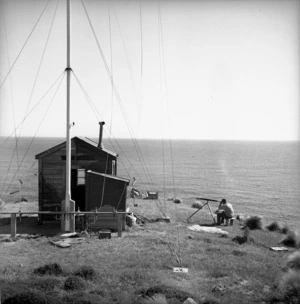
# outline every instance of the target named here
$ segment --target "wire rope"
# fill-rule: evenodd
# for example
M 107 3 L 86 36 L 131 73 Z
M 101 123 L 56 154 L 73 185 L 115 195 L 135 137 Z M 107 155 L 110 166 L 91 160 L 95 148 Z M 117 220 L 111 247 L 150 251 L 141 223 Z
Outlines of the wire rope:
M 165 59 L 164 54 L 163 31 L 162 27 L 161 12 L 160 1 L 158 0 L 157 3 L 158 20 L 159 38 L 159 46 L 160 68 L 160 72 L 161 82 L 162 80 L 162 75 L 164 75 L 164 85 L 166 96 L 165 101 L 166 99 L 166 114 L 168 118 L 168 123 L 169 121 L 168 108 L 168 101 L 166 73 Z M 171 251 L 171 252 L 175 257 L 180 267 L 182 267 L 182 256 L 180 240 L 180 233 L 178 224 L 176 228 L 177 232 L 177 244 L 173 247 L 177 249 L 177 250 L 172 251 L 170 245 L 169 247 Z M 172 148 L 171 139 L 169 138 L 170 149 L 171 153 L 172 175 L 174 191 L 174 195 L 173 202 L 175 198 L 176 200 L 175 184 L 174 171 L 174 167 L 173 162 L 174 164 Z M 164 184 L 165 182 L 165 160 L 164 151 L 163 153 L 163 157 L 164 177 Z M 177 223 L 178 221 L 178 210 L 177 203 L 175 203 L 176 217 Z M 164 144 L 163 142 L 162 146 L 163 152 L 164 150 Z M 162 98 L 162 93 L 161 96 Z
M 139 3 L 139 11 L 140 37 L 140 92 L 138 109 L 138 113 L 137 130 L 137 135 L 138 135 L 141 122 L 141 111 L 143 99 L 143 69 L 144 69 L 143 65 L 144 61 L 143 46 L 143 28 L 142 9 L 142 0 L 140 0 Z
M 120 25 L 119 18 L 118 20 L 118 15 L 116 11 L 113 6 L 112 6 L 116 22 L 119 32 L 121 39 L 122 44 L 126 59 L 126 61 L 128 68 L 130 76 L 131 83 L 133 88 L 134 96 L 137 105 L 138 103 L 139 98 L 138 95 L 137 90 L 134 84 L 134 79 L 132 70 L 128 53 L 126 46 L 125 39 L 124 41 L 124 36 L 122 31 L 122 27 Z
M 37 134 L 51 106 L 52 105 L 55 98 L 63 80 L 65 75 L 65 71 L 64 70 L 63 76 L 60 81 L 47 108 L 34 135 L 32 138 L 30 143 L 26 150 L 26 151 L 20 163 L 20 167 L 21 166 L 26 157 L 27 153 L 32 145 L 33 141 L 34 141 Z M 12 183 L 15 179 L 16 175 L 16 172 L 11 180 L 11 181 L 7 187 L 7 189 L 3 197 L 2 196 L 3 201 L 5 199 L 9 188 Z
M 81 0 L 83 7 L 94 37 L 96 43 L 101 56 L 108 76 L 114 89 L 115 94 L 122 113 L 127 126 L 129 132 L 134 146 L 136 150 L 144 171 L 146 173 L 147 177 L 149 180 L 151 185 L 153 185 L 153 183 L 152 179 L 150 175 L 143 156 L 140 150 L 137 142 L 133 135 L 133 132 L 125 110 L 123 105 L 121 101 L 121 98 L 116 87 L 115 83 L 113 79 L 106 60 L 101 46 L 98 39 L 90 18 L 86 8 L 83 0 Z M 160 205 L 160 209 L 164 216 L 166 216 L 164 211 L 163 210 Z M 160 200 L 159 199 L 159 204 L 161 204 Z
M 97 119 L 97 121 L 99 121 L 99 117 L 100 115 L 97 110 L 95 106 L 82 85 L 74 71 L 72 69 L 72 72 L 82 91 L 94 113 Z M 120 150 L 124 152 L 123 153 L 125 157 L 130 165 L 130 167 L 134 168 L 129 160 L 126 155 L 122 148 L 119 144 L 117 140 L 115 139 L 116 142 Z M 157 206 L 158 204 L 159 210 L 164 214 L 162 215 L 166 216 L 165 212 L 161 206 L 159 205 L 161 204 L 159 200 L 159 203 L 156 202 Z M 121 160 L 121 164 L 122 164 L 124 168 L 129 178 L 130 176 L 125 166 Z M 109 139 L 110 142 L 113 147 L 115 147 L 114 146 L 111 141 L 111 139 Z M 138 174 L 135 175 L 138 176 Z
M 45 44 L 40 61 L 35 79 L 33 85 L 27 105 L 24 117 L 27 115 L 30 104 L 32 100 L 33 94 L 34 93 L 38 78 L 42 65 L 44 57 L 48 44 L 50 36 L 53 26 L 56 15 L 59 2 L 59 0 L 57 0 L 56 6 L 54 12 L 50 26 L 46 40 Z M 20 167 L 28 151 L 28 148 L 25 154 L 21 163 L 19 162 L 18 149 L 18 142 L 19 142 L 24 124 L 25 121 L 22 122 L 19 132 L 19 136 L 17 136 L 17 132 L 15 132 L 16 143 L 17 159 L 17 172 L 19 177 L 19 173 Z M 14 157 L 15 151 L 14 152 L 12 158 Z M 10 166 L 9 169 L 10 171 Z M 21 195 L 21 190 L 20 193 Z
M 44 13 L 50 1 L 51 0 L 48 0 L 41 13 L 33 28 L 30 33 L 26 40 L 17 56 L 9 70 L 5 77 L 0 86 L 0 91 L 7 79 L 14 67 L 20 56 L 28 42 L 30 38 L 38 24 Z
M 113 79 L 113 55 L 112 38 L 112 33 L 111 20 L 111 16 L 110 1 L 112 0 L 108 0 L 108 6 L 109 28 L 109 35 L 110 53 L 110 68 L 112 76 Z M 109 127 L 110 133 L 110 137 L 111 135 L 112 129 L 113 113 L 114 97 L 114 93 L 113 86 L 111 86 L 111 110 L 110 125 L 110 129 Z
M 89 16 L 85 6 L 82 0 L 81 1 L 83 6 L 87 17 L 97 45 L 104 64 L 106 70 L 109 78 L 114 89 L 115 95 L 116 93 L 117 100 L 121 110 L 126 123 L 128 129 L 132 139 L 135 147 L 139 155 L 141 154 L 138 148 L 138 146 L 134 139 L 133 132 L 126 114 L 126 112 L 122 104 L 121 99 L 116 87 L 110 71 L 102 49 L 100 44 L 97 38 L 94 28 L 92 24 Z
M 32 113 L 41 103 L 43 100 L 51 90 L 60 78 L 61 78 L 65 71 L 63 71 L 59 76 L 49 88 L 45 93 L 39 100 L 31 109 L 28 113 L 23 119 L 17 126 L 10 135 L 6 137 L 6 138 L 0 145 L 1 148 L 15 132 L 21 125 L 23 121 L 27 119 Z
M 158 8 L 159 24 L 160 34 L 162 53 L 161 51 L 162 58 L 163 72 L 164 80 L 164 84 L 166 100 L 166 112 L 168 121 L 168 125 L 170 125 L 170 120 L 169 113 L 168 109 L 169 109 L 168 88 L 167 83 L 166 68 L 166 64 L 164 48 L 164 40 L 162 23 L 161 16 L 161 10 L 159 2 L 158 4 Z M 175 181 L 174 164 L 173 147 L 171 138 L 171 134 L 169 132 L 169 144 L 170 150 L 171 162 L 172 180 L 173 184 L 174 198 L 176 198 L 177 197 Z
M 10 162 L 8 172 L 9 172 L 11 166 L 15 155 L 16 153 L 18 172 L 18 178 L 19 176 L 19 150 L 18 145 L 17 132 L 15 132 L 15 146 Z M 11 64 L 10 66 L 9 49 L 9 45 L 7 35 L 7 31 L 5 19 L 5 15 L 3 12 L 3 10 L 1 10 L 2 14 L 4 32 L 5 36 L 5 40 L 7 49 L 8 57 L 7 55 L 8 66 L 10 70 Z M 9 75 L 10 82 L 10 86 L 12 102 L 13 119 L 14 129 L 16 126 L 16 121 L 15 112 L 14 105 L 15 107 L 15 102 L 13 90 L 12 79 L 12 74 Z M 7 179 L 8 173 L 7 174 L 5 178 L 4 183 L 4 185 Z M 21 191 L 21 187 L 20 185 L 20 189 Z
M 116 208 L 117 211 L 118 209 L 120 204 L 123 196 L 126 190 L 126 183 L 124 183 L 123 191 L 122 192 L 120 196 L 120 198 L 118 204 Z
M 39 64 L 37 72 L 30 95 L 29 99 L 28 100 L 27 105 L 24 116 L 26 116 L 30 105 L 32 100 L 32 99 L 35 89 L 40 72 L 48 44 L 49 40 L 52 30 L 53 26 L 57 11 L 58 5 L 60 0 L 57 0 L 56 6 L 54 12 L 51 22 L 50 26 L 46 40 L 42 54 Z M 22 130 L 24 123 L 23 123 L 20 129 L 19 133 L 19 137 L 21 136 Z
M 74 73 L 73 69 L 72 71 L 73 75 L 79 86 L 88 103 L 92 110 L 95 116 L 97 121 L 102 120 L 103 120 L 95 105 L 87 93 L 85 89 L 75 73 Z M 121 150 L 122 153 L 126 159 L 130 166 L 134 168 L 129 159 L 128 159 L 126 154 L 122 147 L 121 147 L 116 139 L 111 134 L 111 137 L 108 137 L 108 139 L 114 150 L 114 145 L 111 139 L 113 138 L 118 146 L 119 149 L 117 150 Z M 124 169 L 126 172 L 128 177 L 130 176 L 128 171 L 127 170 L 121 159 L 121 164 L 123 164 Z M 108 135 L 106 131 L 104 129 L 105 134 Z

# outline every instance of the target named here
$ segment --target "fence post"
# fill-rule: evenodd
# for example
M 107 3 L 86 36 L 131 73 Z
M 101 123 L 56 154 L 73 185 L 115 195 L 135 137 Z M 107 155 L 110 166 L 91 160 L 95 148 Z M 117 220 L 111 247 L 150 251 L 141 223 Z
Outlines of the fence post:
M 61 216 L 61 232 L 66 232 L 65 229 L 65 214 L 62 212 L 66 212 L 65 200 L 62 200 L 61 203 L 61 213 L 62 211 Z
M 11 238 L 15 238 L 16 236 L 17 227 L 16 214 L 13 214 L 12 212 L 11 217 Z
M 122 214 L 118 213 L 117 214 L 117 223 L 118 233 L 118 237 L 122 237 Z

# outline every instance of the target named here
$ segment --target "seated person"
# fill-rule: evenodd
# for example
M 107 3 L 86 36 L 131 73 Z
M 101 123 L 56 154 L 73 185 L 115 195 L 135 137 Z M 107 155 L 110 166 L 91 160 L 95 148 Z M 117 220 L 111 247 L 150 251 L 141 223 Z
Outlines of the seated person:
M 217 214 L 217 225 L 219 225 L 224 222 L 225 219 L 229 219 L 233 218 L 234 214 L 234 212 L 233 208 L 231 204 L 226 202 L 226 199 L 222 199 L 218 208 L 215 213 Z

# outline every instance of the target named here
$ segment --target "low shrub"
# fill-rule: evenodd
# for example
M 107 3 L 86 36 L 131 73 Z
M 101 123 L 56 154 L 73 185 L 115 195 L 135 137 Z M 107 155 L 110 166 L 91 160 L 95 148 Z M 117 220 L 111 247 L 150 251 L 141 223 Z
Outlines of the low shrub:
M 64 284 L 64 290 L 68 291 L 81 290 L 85 288 L 85 283 L 83 279 L 77 276 L 72 276 L 67 278 Z
M 252 216 L 248 218 L 247 218 L 245 222 L 245 227 L 247 227 L 251 230 L 262 230 L 263 228 L 262 217 L 260 216 Z
M 286 246 L 296 248 L 298 244 L 298 239 L 297 234 L 293 231 L 289 231 L 287 235 L 280 243 L 281 243 Z
M 276 232 L 281 232 L 282 228 L 279 224 L 279 223 L 275 221 L 273 222 L 267 226 L 266 227 L 269 231 Z
M 96 272 L 93 267 L 89 266 L 83 266 L 74 272 L 74 276 L 77 276 L 82 278 L 86 280 L 92 280 L 96 278 Z
M 38 275 L 61 275 L 63 274 L 63 270 L 61 266 L 60 265 L 56 263 L 51 263 L 53 264 L 47 264 L 43 266 L 36 268 L 33 272 L 33 274 Z
M 285 301 L 285 303 L 299 303 L 300 295 L 300 271 L 289 270 L 282 278 L 280 283 L 280 287 L 283 293 Z
M 292 254 L 288 256 L 288 259 L 286 264 L 287 268 L 293 269 L 295 270 L 299 270 L 300 272 L 300 252 L 299 250 L 292 253 Z

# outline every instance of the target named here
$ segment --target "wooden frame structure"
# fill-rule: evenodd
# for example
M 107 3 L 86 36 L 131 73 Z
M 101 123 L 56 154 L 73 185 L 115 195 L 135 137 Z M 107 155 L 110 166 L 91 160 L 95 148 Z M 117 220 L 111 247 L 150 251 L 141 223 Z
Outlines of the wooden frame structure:
M 11 238 L 15 238 L 17 234 L 17 214 L 20 217 L 25 214 L 38 214 L 45 215 L 47 214 L 56 215 L 58 214 L 64 217 L 69 216 L 71 222 L 70 227 L 73 228 L 69 231 L 71 232 L 75 232 L 75 216 L 78 215 L 85 215 L 87 214 L 94 215 L 96 219 L 96 215 L 107 214 L 116 215 L 117 224 L 118 230 L 117 229 L 118 237 L 122 237 L 122 216 L 128 214 L 132 214 L 129 212 L 104 212 L 90 211 L 86 211 L 63 212 L 41 211 L 36 211 L 34 212 L 0 212 L 0 214 L 9 214 L 11 215 L 11 219 L 10 223 L 11 227 Z
M 216 224 L 216 220 L 211 209 L 209 202 L 219 202 L 219 201 L 211 199 L 205 198 L 198 198 L 198 197 L 195 199 L 200 200 L 204 200 L 207 202 L 205 203 L 197 210 L 190 216 L 187 219 L 188 223 L 190 221 L 188 220 L 198 212 L 204 208 L 202 207 L 205 207 L 207 205 L 209 209 L 211 215 L 215 224 Z

